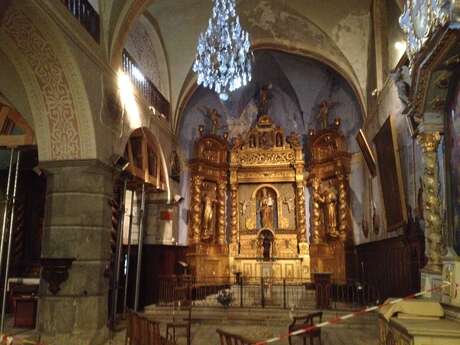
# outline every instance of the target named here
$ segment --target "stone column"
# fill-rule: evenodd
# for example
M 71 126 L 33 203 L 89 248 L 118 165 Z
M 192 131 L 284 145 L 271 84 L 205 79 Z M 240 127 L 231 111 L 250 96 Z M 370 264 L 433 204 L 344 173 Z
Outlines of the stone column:
M 42 249 L 42 258 L 75 258 L 68 272 L 68 279 L 60 284 L 60 290 L 55 294 L 50 292 L 48 282 L 42 277 L 40 284 L 40 292 L 38 320 L 38 329 L 45 344 L 86 344 L 95 345 L 102 344 L 107 340 L 108 332 L 106 326 L 108 318 L 108 294 L 109 284 L 107 268 L 109 267 L 110 253 L 111 207 L 109 202 L 112 197 L 113 185 L 112 169 L 97 160 L 65 161 L 40 164 L 47 173 L 47 191 Z
M 218 244 L 224 245 L 226 243 L 225 228 L 225 220 L 226 186 L 226 181 L 219 181 L 217 188 L 217 198 L 218 202 L 217 209 L 217 240 Z
M 203 179 L 201 176 L 196 175 L 192 177 L 192 182 L 191 205 L 191 230 L 190 237 L 191 243 L 195 244 L 200 242 L 201 230 L 201 190 Z
M 442 254 L 442 234 L 441 209 L 441 201 L 439 193 L 438 167 L 437 154 L 437 148 L 441 138 L 439 132 L 424 132 L 418 135 L 418 141 L 422 148 L 424 168 L 422 180 L 423 180 L 423 201 L 425 224 L 425 232 L 427 240 L 427 246 L 426 253 L 428 260 L 425 270 L 437 273 L 441 272 L 442 266 L 441 256 Z

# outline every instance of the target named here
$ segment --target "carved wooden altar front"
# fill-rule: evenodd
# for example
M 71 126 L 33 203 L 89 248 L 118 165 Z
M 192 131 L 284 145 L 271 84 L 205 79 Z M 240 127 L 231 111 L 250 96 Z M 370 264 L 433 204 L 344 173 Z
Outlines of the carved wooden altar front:
M 230 191 L 231 200 L 230 221 L 231 227 L 230 268 L 233 273 L 238 272 L 247 277 L 269 276 L 275 278 L 310 278 L 308 248 L 306 233 L 304 183 L 304 159 L 299 136 L 295 133 L 285 137 L 284 131 L 273 123 L 269 116 L 264 115 L 259 118 L 256 126 L 234 140 L 230 155 Z
M 309 173 L 308 184 L 310 189 L 311 201 L 310 207 L 311 213 L 310 249 L 312 272 L 331 272 L 333 279 L 340 281 L 346 281 L 346 250 L 351 240 L 351 220 L 348 177 L 350 173 L 350 166 L 351 154 L 347 152 L 345 138 L 340 131 L 340 120 L 336 119 L 334 123 L 318 131 L 310 130 L 310 160 L 308 168 Z
M 198 282 L 202 282 L 206 279 L 225 279 L 230 276 L 228 262 L 228 246 L 226 242 L 226 205 L 228 165 L 228 146 L 226 138 L 210 134 L 206 136 L 200 126 L 200 137 L 195 144 L 195 158 L 189 162 L 191 173 L 191 197 L 189 227 L 189 247 L 187 258 L 192 273 L 196 278 Z

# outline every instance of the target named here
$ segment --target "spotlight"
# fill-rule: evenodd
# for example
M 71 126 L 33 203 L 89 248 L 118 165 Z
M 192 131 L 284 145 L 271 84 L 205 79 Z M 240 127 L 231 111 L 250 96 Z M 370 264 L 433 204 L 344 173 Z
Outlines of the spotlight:
M 117 154 L 113 154 L 111 157 L 111 161 L 115 168 L 121 171 L 125 171 L 128 167 L 130 163 L 123 157 Z

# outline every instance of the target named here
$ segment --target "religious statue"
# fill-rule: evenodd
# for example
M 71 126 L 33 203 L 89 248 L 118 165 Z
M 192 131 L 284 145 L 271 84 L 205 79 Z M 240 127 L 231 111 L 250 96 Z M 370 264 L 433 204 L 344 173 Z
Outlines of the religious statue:
M 329 126 L 329 113 L 330 109 L 337 103 L 331 103 L 324 100 L 320 103 L 319 108 L 319 114 L 318 112 L 317 117 L 321 122 L 321 124 L 323 129 L 327 129 Z
M 203 207 L 203 217 L 202 221 L 203 227 L 203 234 L 202 239 L 205 240 L 211 239 L 213 236 L 213 228 L 214 208 L 214 204 L 217 201 L 213 198 L 209 192 L 206 192 L 203 198 L 204 209 Z
M 325 129 L 328 127 L 328 118 L 329 114 L 328 113 L 329 109 L 328 104 L 326 101 L 322 101 L 319 108 L 320 110 L 317 116 L 320 120 L 322 124 L 322 128 Z
M 318 215 L 314 214 L 314 223 L 315 229 L 323 225 L 324 225 L 328 235 L 334 238 L 338 237 L 337 224 L 337 193 L 330 183 L 325 187 L 323 192 L 320 192 L 319 179 L 313 179 L 313 202 L 317 205 L 314 205 L 314 212 L 319 210 L 319 204 L 323 204 L 323 218 L 321 219 Z
M 274 220 L 273 214 L 274 208 L 274 201 L 270 194 L 269 195 L 268 190 L 269 189 L 265 188 L 262 191 L 262 198 L 260 202 L 259 210 L 260 214 L 261 226 L 264 228 L 268 228 L 272 229 L 273 228 Z
M 338 236 L 337 227 L 337 193 L 335 189 L 330 185 L 326 189 L 324 194 L 325 214 L 325 219 L 327 222 L 327 227 L 329 236 L 334 237 L 334 238 Z
M 264 261 L 269 261 L 270 259 L 270 255 L 271 241 L 269 237 L 268 236 L 264 236 L 262 243 L 263 249 L 263 257 Z
M 212 109 L 207 107 L 204 107 L 204 112 L 202 109 L 202 111 L 211 121 L 211 133 L 215 135 L 217 134 L 218 129 L 220 129 L 219 124 L 219 123 L 221 116 L 217 111 L 216 109 Z
M 259 92 L 258 101 L 258 105 L 257 103 L 258 109 L 258 113 L 257 118 L 258 118 L 263 115 L 267 115 L 268 113 L 269 102 L 272 96 L 271 97 L 270 91 L 273 85 L 269 84 L 262 87 Z
M 170 158 L 170 174 L 171 178 L 179 182 L 181 171 L 180 161 L 177 151 L 172 151 Z

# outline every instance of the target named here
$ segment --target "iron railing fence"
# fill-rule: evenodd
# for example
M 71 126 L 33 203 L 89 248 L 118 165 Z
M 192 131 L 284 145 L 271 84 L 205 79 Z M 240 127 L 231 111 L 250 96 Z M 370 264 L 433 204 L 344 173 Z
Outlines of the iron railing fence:
M 89 2 L 88 0 L 60 0 L 67 8 L 72 14 L 82 25 L 94 39 L 98 43 L 100 39 L 100 20 L 99 15 Z
M 170 104 L 150 79 L 143 75 L 139 66 L 132 56 L 124 49 L 122 53 L 122 69 L 129 77 L 131 81 L 143 96 L 149 105 L 153 107 L 160 117 L 168 121 L 170 117 Z
M 286 309 L 297 308 L 326 309 L 343 309 L 374 304 L 380 301 L 378 289 L 356 281 L 349 280 L 345 282 L 332 282 L 328 284 L 316 284 L 308 280 L 291 278 L 243 277 L 239 278 L 231 277 L 213 277 L 197 281 L 193 278 L 188 276 L 168 276 L 159 278 L 158 306 L 166 306 L 179 303 L 190 303 L 194 306 L 212 307 L 222 305 L 218 300 L 218 293 L 226 289 L 231 296 L 230 307 L 273 307 Z

